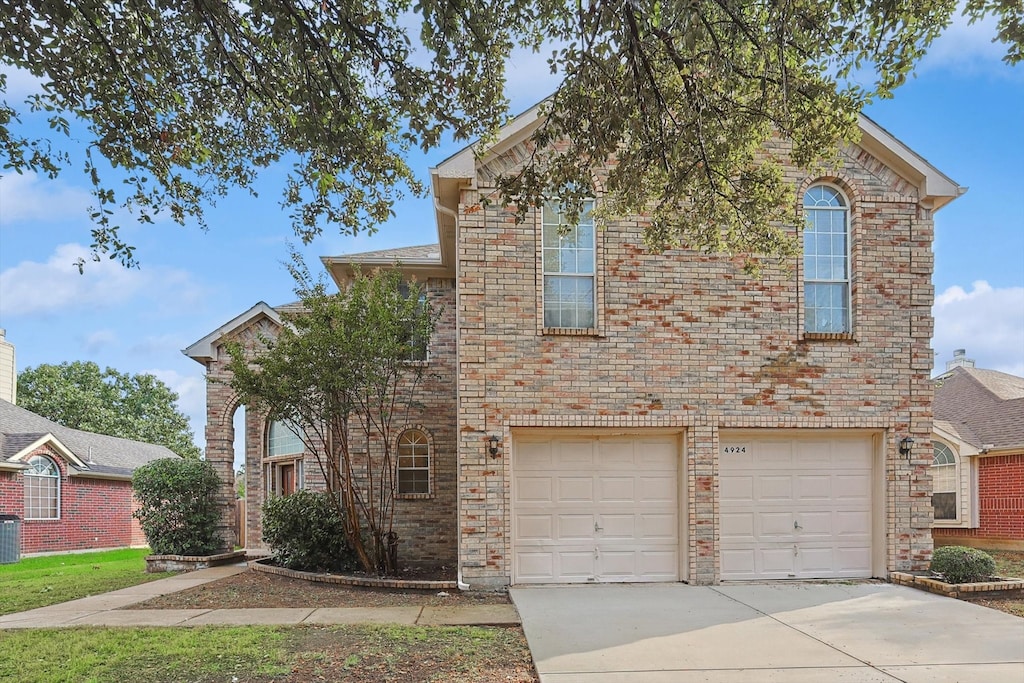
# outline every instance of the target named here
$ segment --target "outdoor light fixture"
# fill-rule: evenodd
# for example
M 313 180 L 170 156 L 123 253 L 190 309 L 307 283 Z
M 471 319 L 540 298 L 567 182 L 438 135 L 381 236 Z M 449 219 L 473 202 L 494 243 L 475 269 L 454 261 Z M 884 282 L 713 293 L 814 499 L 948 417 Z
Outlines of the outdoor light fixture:
M 500 439 L 495 435 L 491 435 L 488 440 L 488 449 L 491 456 L 495 458 L 498 456 Z
M 902 439 L 899 443 L 899 453 L 904 456 L 909 455 L 914 444 L 914 439 L 908 436 Z

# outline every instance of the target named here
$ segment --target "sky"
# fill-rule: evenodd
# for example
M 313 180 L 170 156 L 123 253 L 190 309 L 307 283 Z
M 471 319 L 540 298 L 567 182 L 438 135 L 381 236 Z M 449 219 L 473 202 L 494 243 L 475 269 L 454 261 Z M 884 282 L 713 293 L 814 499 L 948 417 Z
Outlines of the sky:
M 89 361 L 124 372 L 154 374 L 179 394 L 179 408 L 189 417 L 198 445 L 205 445 L 205 378 L 203 368 L 181 351 L 261 300 L 273 306 L 293 301 L 293 282 L 283 265 L 294 237 L 272 183 L 256 199 L 243 192 L 234 193 L 208 212 L 209 232 L 167 221 L 123 229 L 122 236 L 137 247 L 138 269 L 125 269 L 112 260 L 88 264 L 84 276 L 72 265 L 79 256 L 88 259 L 90 198 L 86 178 L 73 168 L 56 180 L 8 173 L 0 176 L 0 325 L 15 346 L 18 372 L 45 363 Z M 1010 67 L 1000 61 L 1004 48 L 990 42 L 994 32 L 991 22 L 970 26 L 958 19 L 934 45 L 911 79 L 892 98 L 869 105 L 865 113 L 969 192 L 935 214 L 935 332 L 932 342 L 938 371 L 959 347 L 982 368 L 1024 375 L 1024 66 Z M 395 216 L 372 235 L 346 236 L 328 230 L 309 246 L 298 246 L 312 268 L 321 256 L 437 242 L 431 199 L 412 197 L 395 206 Z M 556 85 L 541 54 L 517 53 L 510 62 L 507 92 L 515 114 L 549 95 Z M 450 144 L 408 159 L 420 178 L 427 182 L 430 169 L 459 148 Z M 9 98 L 31 91 L 32 79 L 9 73 Z

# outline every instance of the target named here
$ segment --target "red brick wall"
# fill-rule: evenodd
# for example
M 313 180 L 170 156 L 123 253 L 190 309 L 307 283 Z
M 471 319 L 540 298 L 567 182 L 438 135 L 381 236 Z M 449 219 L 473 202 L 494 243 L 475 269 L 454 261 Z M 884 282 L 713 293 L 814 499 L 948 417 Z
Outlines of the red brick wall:
M 61 469 L 60 490 L 60 518 L 55 520 L 23 520 L 21 527 L 21 554 L 100 548 L 124 547 L 139 543 L 133 535 L 132 504 L 131 482 L 69 477 L 66 463 L 45 445 L 36 452 L 52 458 Z M 24 517 L 24 479 L 21 472 L 0 474 L 0 512 Z
M 933 534 L 935 539 L 944 543 L 958 542 L 962 539 L 973 539 L 972 545 L 984 545 L 984 541 L 991 540 L 997 543 L 1011 541 L 1024 542 L 1024 453 L 1011 455 L 978 457 L 978 487 L 980 518 L 978 529 L 934 529 Z

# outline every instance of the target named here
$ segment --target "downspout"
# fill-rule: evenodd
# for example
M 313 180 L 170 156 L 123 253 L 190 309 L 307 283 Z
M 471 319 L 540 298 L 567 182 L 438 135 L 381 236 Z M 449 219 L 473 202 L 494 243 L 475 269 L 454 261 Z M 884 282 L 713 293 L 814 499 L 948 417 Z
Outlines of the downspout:
M 441 204 L 437 195 L 435 193 L 433 200 L 435 211 L 453 219 L 455 232 L 455 260 L 454 267 L 455 271 L 456 321 L 456 379 L 455 383 L 456 393 L 456 414 L 458 414 L 459 402 L 459 376 L 460 369 L 459 360 L 460 326 L 459 303 L 459 260 L 458 256 L 459 218 L 457 212 Z M 463 581 L 461 559 L 462 538 L 461 523 L 461 496 L 457 492 L 456 500 L 457 504 L 457 556 L 457 586 L 460 591 L 470 591 L 470 585 Z M 455 481 L 458 482 L 458 475 Z

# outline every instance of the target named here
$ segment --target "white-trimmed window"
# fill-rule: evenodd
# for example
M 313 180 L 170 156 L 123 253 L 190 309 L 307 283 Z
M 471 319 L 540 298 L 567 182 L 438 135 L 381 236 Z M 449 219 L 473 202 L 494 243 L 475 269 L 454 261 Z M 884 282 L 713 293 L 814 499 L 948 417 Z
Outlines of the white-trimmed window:
M 288 495 L 303 487 L 303 454 L 305 447 L 298 434 L 282 421 L 272 421 L 268 428 L 266 459 L 264 463 L 264 474 L 267 494 L 279 496 Z
M 932 502 L 935 521 L 954 521 L 958 519 L 958 504 L 957 495 L 958 483 L 957 460 L 955 455 L 951 448 L 943 443 L 936 441 L 934 445 L 934 452 L 931 470 L 933 486 Z
M 430 447 L 428 438 L 422 431 L 415 429 L 403 431 L 398 440 L 398 494 L 430 494 Z
M 803 233 L 804 257 L 804 309 L 805 329 L 806 333 L 847 333 L 851 331 L 850 292 L 849 206 L 842 194 L 836 189 L 826 185 L 814 185 L 804 195 L 803 207 L 806 224 Z
M 583 211 L 576 225 L 566 225 L 564 214 L 558 204 L 545 204 L 542 213 L 543 309 L 544 328 L 591 329 L 596 327 L 596 235 L 592 213 L 595 203 L 589 199 L 583 203 Z
M 423 338 L 413 330 L 409 329 L 408 334 L 411 343 L 410 354 L 408 360 L 414 362 L 424 362 L 429 360 L 428 353 L 429 339 Z M 403 299 L 408 299 L 412 292 L 410 285 L 403 281 L 399 286 L 399 294 Z M 418 305 L 421 313 L 426 308 L 427 302 L 426 290 L 421 288 L 418 300 Z
M 50 520 L 60 519 L 60 470 L 54 461 L 44 456 L 32 456 L 27 463 L 27 468 L 24 472 L 25 494 L 25 519 Z

